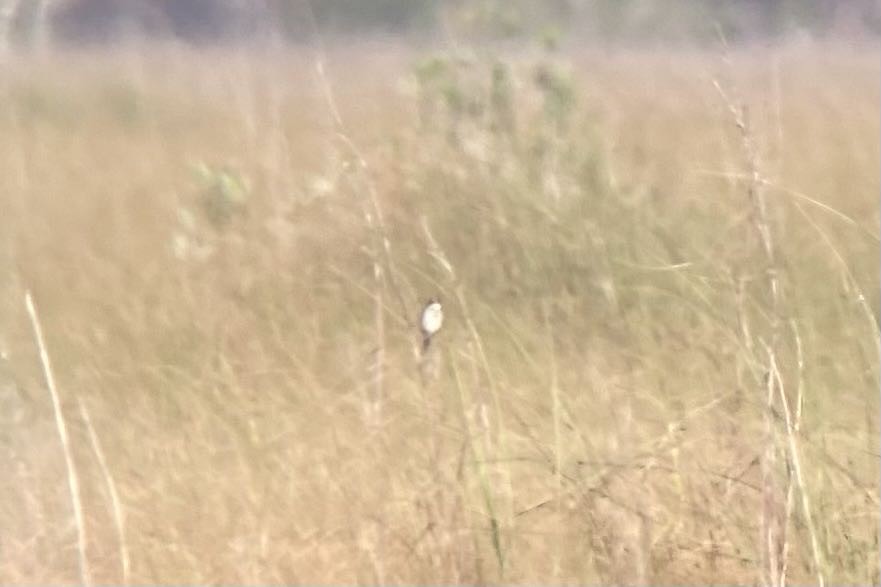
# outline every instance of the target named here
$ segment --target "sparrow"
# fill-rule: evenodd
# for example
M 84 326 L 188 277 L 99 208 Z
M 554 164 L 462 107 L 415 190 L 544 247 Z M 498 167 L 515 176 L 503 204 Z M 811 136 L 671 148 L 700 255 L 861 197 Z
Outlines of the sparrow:
M 443 322 L 443 311 L 440 301 L 436 298 L 432 297 L 427 302 L 422 311 L 420 319 L 420 327 L 423 338 L 423 352 L 427 351 L 431 341 L 431 337 L 439 331 Z

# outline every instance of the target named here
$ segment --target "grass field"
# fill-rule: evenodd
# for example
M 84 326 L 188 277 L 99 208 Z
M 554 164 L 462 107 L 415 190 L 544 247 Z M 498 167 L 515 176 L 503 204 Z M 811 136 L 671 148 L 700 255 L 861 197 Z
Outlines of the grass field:
M 378 44 L 326 50 L 321 69 L 312 50 L 192 52 L 170 47 L 103 55 L 81 53 L 12 60 L 0 78 L 0 580 L 3 584 L 97 583 L 330 583 L 777 584 L 879 584 L 879 150 L 881 79 L 876 47 L 806 46 L 712 52 L 582 51 L 564 55 L 528 51 L 451 57 Z M 80 495 L 72 504 L 69 473 L 24 291 L 31 290 L 55 375 Z M 426 356 L 419 357 L 418 311 L 432 294 L 444 301 L 445 325 Z

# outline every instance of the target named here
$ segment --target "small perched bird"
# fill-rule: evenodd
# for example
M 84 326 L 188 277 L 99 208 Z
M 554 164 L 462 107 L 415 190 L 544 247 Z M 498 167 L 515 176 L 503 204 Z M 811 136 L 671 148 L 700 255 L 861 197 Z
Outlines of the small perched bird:
M 422 311 L 420 319 L 420 327 L 423 338 L 423 352 L 426 352 L 430 344 L 431 337 L 440 330 L 443 322 L 443 313 L 440 301 L 436 298 L 432 297 L 428 301 Z

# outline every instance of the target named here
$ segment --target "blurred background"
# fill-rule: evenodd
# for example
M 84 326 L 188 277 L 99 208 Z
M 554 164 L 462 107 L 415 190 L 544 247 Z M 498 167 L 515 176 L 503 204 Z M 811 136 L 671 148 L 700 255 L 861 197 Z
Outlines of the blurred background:
M 881 2 L 874 0 L 53 0 L 0 1 L 0 584 L 763 584 L 879 584 L 879 361 Z M 440 297 L 446 320 L 423 353 L 418 318 L 429 297 Z
M 4 0 L 0 26 L 5 46 L 31 46 L 49 38 L 57 44 L 108 43 L 134 39 L 173 39 L 196 43 L 244 42 L 272 38 L 300 42 L 310 39 L 316 26 L 326 34 L 367 35 L 392 35 L 422 42 L 441 39 L 449 35 L 474 39 L 510 40 L 526 34 L 557 33 L 576 43 L 624 42 L 641 45 L 667 43 L 715 43 L 723 35 L 730 43 L 793 37 L 826 38 L 833 35 L 873 37 L 881 33 L 881 4 L 876 0 L 741 0 L 730 2 L 715 0 L 551 0 L 544 2 L 521 0 L 319 0 L 310 5 L 300 0 L 257 0 L 252 2 L 229 0 Z

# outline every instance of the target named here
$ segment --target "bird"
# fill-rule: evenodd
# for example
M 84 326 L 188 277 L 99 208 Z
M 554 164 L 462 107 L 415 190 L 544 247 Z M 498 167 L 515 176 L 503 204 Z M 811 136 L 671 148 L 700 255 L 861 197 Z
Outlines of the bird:
M 443 310 L 440 302 L 437 298 L 433 297 L 426 302 L 420 317 L 420 327 L 423 339 L 423 353 L 427 351 L 430 345 L 431 337 L 439 331 L 443 322 Z

